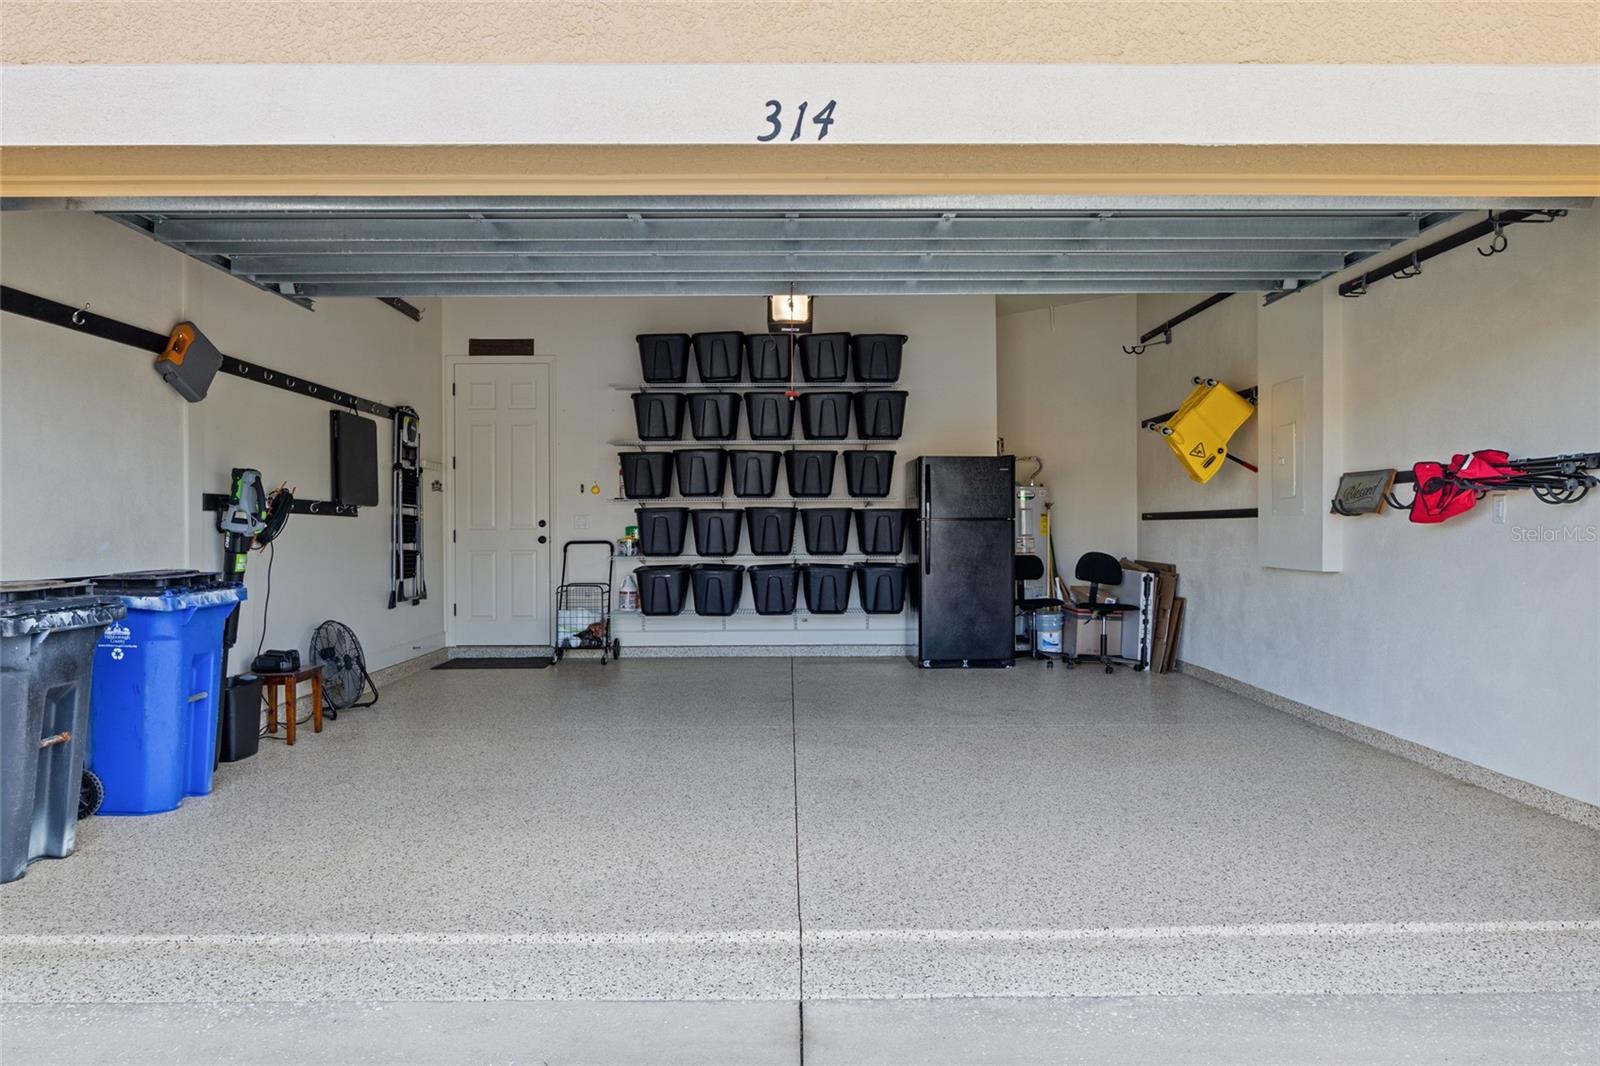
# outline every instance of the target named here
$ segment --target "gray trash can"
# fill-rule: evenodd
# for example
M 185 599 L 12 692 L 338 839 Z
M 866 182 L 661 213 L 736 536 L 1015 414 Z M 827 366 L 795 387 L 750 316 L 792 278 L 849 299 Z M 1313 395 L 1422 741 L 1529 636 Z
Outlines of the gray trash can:
M 19 879 L 34 858 L 70 856 L 74 847 L 89 720 L 90 683 L 96 644 L 105 628 L 127 616 L 120 597 L 95 595 L 90 581 L 0 582 L 0 883 Z

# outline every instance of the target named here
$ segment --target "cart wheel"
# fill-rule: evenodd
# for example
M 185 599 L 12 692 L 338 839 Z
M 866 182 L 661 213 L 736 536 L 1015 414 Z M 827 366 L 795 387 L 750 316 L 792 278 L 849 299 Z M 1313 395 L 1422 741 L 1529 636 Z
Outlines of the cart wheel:
M 96 814 L 102 806 L 104 798 L 104 790 L 102 782 L 94 772 L 85 769 L 82 774 L 78 812 L 78 819 L 82 820 Z
M 554 658 L 556 662 L 560 662 L 563 657 L 563 648 L 558 645 L 554 649 Z
M 613 639 L 611 647 L 611 659 L 620 659 L 621 651 L 621 646 L 620 639 Z

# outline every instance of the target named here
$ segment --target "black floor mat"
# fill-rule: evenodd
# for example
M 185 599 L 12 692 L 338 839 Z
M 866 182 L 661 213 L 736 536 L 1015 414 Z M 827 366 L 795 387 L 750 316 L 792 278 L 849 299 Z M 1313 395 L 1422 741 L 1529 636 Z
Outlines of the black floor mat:
M 551 657 L 471 657 L 469 658 L 453 658 L 431 669 L 438 670 L 477 669 L 541 669 L 550 666 L 553 661 Z

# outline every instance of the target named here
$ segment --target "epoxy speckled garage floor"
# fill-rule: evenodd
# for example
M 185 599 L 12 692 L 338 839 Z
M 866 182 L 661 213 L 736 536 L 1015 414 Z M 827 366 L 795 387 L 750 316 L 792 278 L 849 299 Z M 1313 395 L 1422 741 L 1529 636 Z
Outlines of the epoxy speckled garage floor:
M 550 670 L 421 672 L 291 748 L 267 739 L 258 758 L 219 769 L 216 791 L 163 816 L 88 820 L 73 859 L 39 863 L 0 893 L 7 1002 L 828 999 L 897 997 L 1594 990 L 1600 983 L 1600 835 L 1274 712 L 1191 678 L 1082 671 L 924 672 L 898 660 L 623 660 L 606 667 L 572 662 Z

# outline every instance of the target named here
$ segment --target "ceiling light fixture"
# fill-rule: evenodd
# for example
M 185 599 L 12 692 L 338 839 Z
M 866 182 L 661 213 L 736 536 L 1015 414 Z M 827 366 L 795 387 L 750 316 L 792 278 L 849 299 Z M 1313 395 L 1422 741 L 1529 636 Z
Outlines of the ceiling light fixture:
M 812 297 L 804 294 L 796 294 L 791 285 L 789 294 L 774 294 L 767 298 L 767 316 L 769 332 L 780 333 L 810 333 L 812 329 Z

